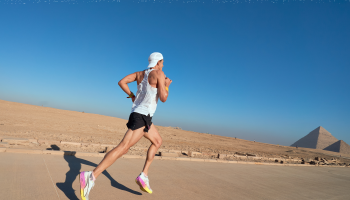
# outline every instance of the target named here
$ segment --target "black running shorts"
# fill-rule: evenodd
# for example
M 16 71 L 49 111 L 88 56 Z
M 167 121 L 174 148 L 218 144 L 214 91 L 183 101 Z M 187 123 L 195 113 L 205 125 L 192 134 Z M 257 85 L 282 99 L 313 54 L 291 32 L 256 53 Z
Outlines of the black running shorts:
M 130 114 L 128 123 L 126 124 L 128 128 L 129 129 L 134 130 L 138 129 L 142 127 L 146 127 L 144 129 L 144 132 L 148 132 L 152 123 L 152 117 L 149 116 L 151 115 L 145 115 L 134 112 Z

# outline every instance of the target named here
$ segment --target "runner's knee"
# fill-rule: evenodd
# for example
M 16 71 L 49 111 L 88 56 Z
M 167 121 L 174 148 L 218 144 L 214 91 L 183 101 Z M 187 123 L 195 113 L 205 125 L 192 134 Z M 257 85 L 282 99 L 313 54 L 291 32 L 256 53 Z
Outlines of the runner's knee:
M 124 142 L 124 141 L 120 143 L 121 149 L 122 147 L 123 152 L 127 153 L 130 147 L 130 146 L 128 142 Z
M 161 148 L 160 147 L 162 144 L 162 139 L 160 138 L 156 140 L 155 140 L 154 144 L 157 148 Z

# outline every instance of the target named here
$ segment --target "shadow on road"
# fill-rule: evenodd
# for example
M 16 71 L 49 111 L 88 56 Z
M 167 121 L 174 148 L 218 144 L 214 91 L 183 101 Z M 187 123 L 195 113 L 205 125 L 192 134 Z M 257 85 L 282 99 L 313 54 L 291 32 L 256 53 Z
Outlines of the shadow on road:
M 81 168 L 81 164 L 89 165 L 90 166 L 97 167 L 97 164 L 94 163 L 71 155 L 64 155 L 64 159 L 66 160 L 68 164 L 70 169 L 69 170 L 66 174 L 66 178 L 64 183 L 56 183 L 57 187 L 71 200 L 77 200 L 81 199 L 76 196 L 75 191 L 72 186 L 73 183 L 78 176 L 78 180 L 79 178 L 78 174 L 79 175 Z M 129 192 L 136 195 L 142 195 L 142 193 L 133 190 L 119 183 L 114 179 L 113 179 L 109 173 L 105 170 L 103 173 L 111 182 L 111 186 L 115 187 L 115 188 Z

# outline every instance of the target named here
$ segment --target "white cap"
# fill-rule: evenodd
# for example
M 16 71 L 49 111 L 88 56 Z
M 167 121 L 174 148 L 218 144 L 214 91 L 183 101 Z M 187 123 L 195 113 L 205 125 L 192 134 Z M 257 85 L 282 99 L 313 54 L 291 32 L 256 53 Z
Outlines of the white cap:
M 163 55 L 162 54 L 158 52 L 155 52 L 151 54 L 148 59 L 149 63 L 148 68 L 149 68 L 153 67 L 157 65 L 158 61 L 163 59 Z

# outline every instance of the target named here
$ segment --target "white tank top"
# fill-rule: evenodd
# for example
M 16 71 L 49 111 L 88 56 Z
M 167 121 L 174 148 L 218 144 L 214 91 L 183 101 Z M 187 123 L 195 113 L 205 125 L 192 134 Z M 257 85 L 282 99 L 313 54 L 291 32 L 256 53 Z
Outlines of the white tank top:
M 144 77 L 142 81 L 138 86 L 137 84 L 137 91 L 136 98 L 133 104 L 131 113 L 132 112 L 134 112 L 139 113 L 145 115 L 149 115 L 152 117 L 155 112 L 157 105 L 158 99 L 157 88 L 154 88 L 149 84 L 148 79 L 149 73 L 155 69 L 149 69 L 145 71 Z

